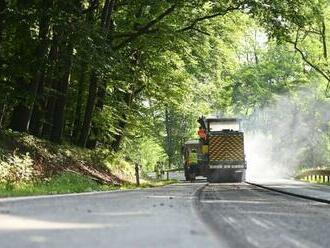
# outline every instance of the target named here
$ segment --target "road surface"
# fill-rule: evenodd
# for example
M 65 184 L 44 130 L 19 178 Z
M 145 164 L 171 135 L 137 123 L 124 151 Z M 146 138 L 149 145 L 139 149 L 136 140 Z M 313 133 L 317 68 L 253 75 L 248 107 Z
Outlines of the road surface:
M 196 183 L 180 183 L 160 188 L 121 192 L 81 194 L 64 196 L 12 199 L 0 199 L 0 248 L 19 247 L 71 247 L 206 247 L 329 247 L 330 241 L 330 206 L 326 204 L 302 199 L 273 192 L 246 184 L 207 184 L 203 181 Z

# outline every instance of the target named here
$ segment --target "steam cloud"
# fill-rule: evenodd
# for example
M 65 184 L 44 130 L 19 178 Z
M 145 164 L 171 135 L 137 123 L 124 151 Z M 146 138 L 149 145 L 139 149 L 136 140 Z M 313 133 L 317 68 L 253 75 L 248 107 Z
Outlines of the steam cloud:
M 306 89 L 289 96 L 281 96 L 276 99 L 274 103 L 261 109 L 257 109 L 251 117 L 243 122 L 245 133 L 245 147 L 248 165 L 247 176 L 247 180 L 288 178 L 294 175 L 298 167 L 320 167 L 330 165 L 330 133 L 329 129 L 330 113 L 330 101 L 322 97 L 313 90 Z

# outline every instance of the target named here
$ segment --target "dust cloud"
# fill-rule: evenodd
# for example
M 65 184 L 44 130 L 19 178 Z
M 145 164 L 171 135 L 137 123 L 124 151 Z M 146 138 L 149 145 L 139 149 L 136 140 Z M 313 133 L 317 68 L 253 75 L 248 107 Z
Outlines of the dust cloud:
M 271 104 L 262 108 L 256 109 L 249 119 L 243 120 L 243 125 L 245 133 L 245 149 L 248 169 L 247 176 L 247 180 L 266 179 L 276 179 L 289 178 L 293 176 L 299 167 L 321 167 L 330 164 L 330 134 L 329 130 L 330 112 L 330 100 L 320 96 L 313 90 L 306 89 L 289 96 L 280 96 Z

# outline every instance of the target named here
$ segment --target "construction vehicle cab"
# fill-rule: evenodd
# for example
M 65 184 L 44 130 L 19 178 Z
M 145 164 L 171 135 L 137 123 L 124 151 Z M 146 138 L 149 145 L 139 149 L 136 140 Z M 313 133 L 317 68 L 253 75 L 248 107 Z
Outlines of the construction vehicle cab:
M 198 166 L 199 168 L 198 161 L 198 155 L 200 147 L 200 145 L 199 140 L 190 140 L 186 142 L 185 141 L 183 152 L 184 159 L 185 163 L 184 164 L 184 169 L 185 179 L 188 181 L 194 180 L 198 173 Z
M 234 131 L 240 131 L 241 129 L 240 120 L 235 118 L 217 118 L 211 117 L 206 119 L 207 126 L 209 134 L 210 133 L 215 132 L 219 132 L 227 130 Z
M 191 180 L 198 176 L 205 176 L 209 182 L 240 182 L 246 179 L 245 178 L 246 164 L 244 150 L 244 134 L 241 129 L 240 120 L 236 118 L 221 118 L 216 116 L 212 116 L 207 118 L 201 117 L 198 121 L 200 125 L 198 133 L 200 139 L 193 142 L 197 153 L 197 162 L 190 168 L 188 158 L 185 156 L 185 175 L 187 180 Z M 185 150 L 188 150 L 188 146 L 191 146 L 192 140 L 185 144 Z

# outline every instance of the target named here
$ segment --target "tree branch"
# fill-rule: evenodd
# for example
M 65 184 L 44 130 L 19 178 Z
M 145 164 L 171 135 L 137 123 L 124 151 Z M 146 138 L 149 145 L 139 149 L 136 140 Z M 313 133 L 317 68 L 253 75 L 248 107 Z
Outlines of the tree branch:
M 118 49 L 121 48 L 127 44 L 138 38 L 140 36 L 146 33 L 148 33 L 150 32 L 150 28 L 157 24 L 158 23 L 167 16 L 169 15 L 175 10 L 176 6 L 177 5 L 173 5 L 157 17 L 142 27 L 136 32 L 131 33 L 131 35 L 126 39 L 116 46 L 114 46 L 114 49 Z
M 130 37 L 136 35 L 137 32 L 117 32 L 112 34 L 112 38 L 117 39 Z M 160 30 L 157 28 L 151 29 L 150 27 L 150 29 L 144 32 L 144 34 L 156 33 L 156 32 Z
M 326 27 L 324 19 L 322 20 L 321 35 L 322 41 L 323 51 L 323 55 L 326 61 L 328 58 L 327 43 L 326 31 Z
M 200 17 L 192 21 L 192 23 L 185 27 L 178 30 L 179 32 L 183 32 L 189 30 L 195 30 L 195 27 L 198 23 L 208 19 L 212 19 L 217 17 L 219 16 L 223 16 L 230 12 L 241 9 L 240 8 L 239 6 L 234 7 L 232 6 L 221 11 L 211 15 L 207 15 L 202 17 Z
M 328 81 L 326 89 L 325 94 L 327 94 L 330 84 L 330 75 L 329 75 L 316 65 L 309 60 L 305 54 L 298 46 L 299 34 L 299 30 L 297 30 L 296 38 L 295 41 L 288 40 L 288 42 L 294 45 L 294 49 L 299 53 L 304 61 L 316 71 L 320 74 Z
M 192 27 L 194 28 L 191 28 L 191 30 L 193 30 L 197 32 L 205 35 L 210 36 L 211 34 L 207 32 L 197 28 Z

